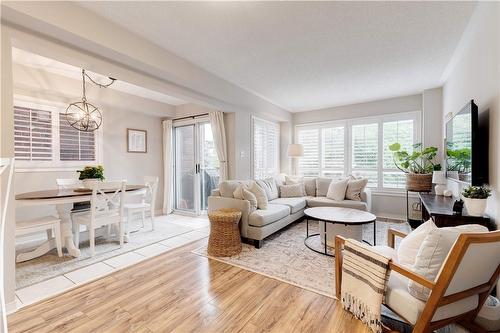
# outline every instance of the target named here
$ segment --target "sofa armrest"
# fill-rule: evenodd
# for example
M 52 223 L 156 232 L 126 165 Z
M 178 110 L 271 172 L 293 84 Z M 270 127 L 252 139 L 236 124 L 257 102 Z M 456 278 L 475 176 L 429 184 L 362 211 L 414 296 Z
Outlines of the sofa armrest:
M 361 201 L 365 202 L 367 205 L 367 211 L 370 212 L 371 212 L 372 208 L 372 198 L 371 191 L 370 189 L 365 187 L 365 188 L 361 193 Z
M 389 228 L 387 232 L 388 237 L 387 238 L 387 245 L 392 248 L 395 248 L 395 240 L 396 236 L 403 238 L 407 236 L 407 234 L 401 231 L 395 229 Z
M 217 196 L 208 196 L 208 212 L 223 208 L 231 208 L 236 209 L 242 212 L 240 227 L 241 233 L 243 237 L 247 237 L 248 217 L 251 212 L 251 206 L 249 200 L 242 200 L 233 198 L 229 198 Z

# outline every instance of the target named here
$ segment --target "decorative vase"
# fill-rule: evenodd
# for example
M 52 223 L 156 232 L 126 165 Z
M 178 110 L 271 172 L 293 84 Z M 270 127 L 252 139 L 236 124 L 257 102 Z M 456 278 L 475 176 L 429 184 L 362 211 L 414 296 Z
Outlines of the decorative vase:
M 406 176 L 406 188 L 408 191 L 419 192 L 430 192 L 432 189 L 432 173 L 426 174 L 407 173 Z
M 474 216 L 483 216 L 485 212 L 487 203 L 487 199 L 478 199 L 468 198 L 462 197 L 463 200 L 466 208 L 469 215 Z
M 87 179 L 83 179 L 82 182 L 84 187 L 89 189 L 93 187 L 91 186 L 101 180 L 97 178 L 85 178 Z

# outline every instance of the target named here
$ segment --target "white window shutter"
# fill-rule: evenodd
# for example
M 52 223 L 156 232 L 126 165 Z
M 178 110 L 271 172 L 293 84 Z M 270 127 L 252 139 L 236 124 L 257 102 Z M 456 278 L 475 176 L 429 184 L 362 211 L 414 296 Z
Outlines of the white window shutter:
M 253 175 L 255 179 L 260 179 L 275 175 L 279 172 L 279 124 L 256 118 L 253 118 Z
M 53 156 L 52 131 L 52 115 L 50 111 L 39 110 L 14 106 L 14 142 L 15 156 L 17 160 L 38 161 L 51 161 Z
M 95 132 L 85 132 L 79 131 L 69 125 L 64 114 L 60 112 L 59 119 L 60 155 L 60 161 L 95 161 Z

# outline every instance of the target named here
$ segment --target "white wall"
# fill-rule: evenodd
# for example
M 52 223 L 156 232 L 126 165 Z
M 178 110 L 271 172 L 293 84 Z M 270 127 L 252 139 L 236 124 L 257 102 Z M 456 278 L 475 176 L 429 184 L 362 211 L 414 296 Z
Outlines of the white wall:
M 474 99 L 479 108 L 480 113 L 489 110 L 490 125 L 489 132 L 489 178 L 493 191 L 493 196 L 488 200 L 487 213 L 495 219 L 498 225 L 500 216 L 500 171 L 499 156 L 500 138 L 499 134 L 500 128 L 499 106 L 500 54 L 499 50 L 500 44 L 499 22 L 500 16 L 500 7 L 499 3 L 480 2 L 477 7 L 465 32 L 445 75 L 445 83 L 443 89 L 443 117 L 448 121 L 450 113 L 457 113 L 470 99 Z M 457 196 L 461 189 L 457 183 L 449 181 L 449 184 L 453 189 Z

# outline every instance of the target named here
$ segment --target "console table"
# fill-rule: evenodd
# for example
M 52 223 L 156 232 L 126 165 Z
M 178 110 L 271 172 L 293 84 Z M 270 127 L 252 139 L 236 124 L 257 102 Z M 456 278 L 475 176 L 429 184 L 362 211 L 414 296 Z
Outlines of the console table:
M 432 217 L 437 227 L 448 227 L 469 224 L 479 224 L 487 227 L 491 231 L 496 229 L 496 225 L 492 222 L 488 216 L 474 216 L 468 215 L 466 208 L 463 209 L 462 214 L 455 214 L 453 211 L 453 204 L 457 199 L 453 197 L 448 197 L 424 193 L 418 193 L 422 204 L 422 221 L 425 221 Z

